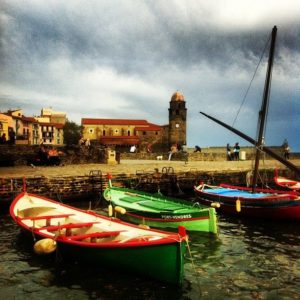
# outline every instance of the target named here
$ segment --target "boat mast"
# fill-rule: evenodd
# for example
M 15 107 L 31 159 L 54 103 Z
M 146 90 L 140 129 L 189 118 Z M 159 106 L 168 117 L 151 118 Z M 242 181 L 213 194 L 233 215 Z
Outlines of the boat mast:
M 260 155 L 261 149 L 260 149 L 263 143 L 263 139 L 265 124 L 266 116 L 268 108 L 269 99 L 271 82 L 271 77 L 274 58 L 275 46 L 276 36 L 277 32 L 277 28 L 275 25 L 272 31 L 272 36 L 269 54 L 269 58 L 267 71 L 264 89 L 263 100 L 261 109 L 259 113 L 259 130 L 257 142 L 256 156 L 255 160 L 255 164 L 252 183 L 252 192 L 254 192 L 256 187 L 257 182 L 259 165 Z
M 265 110 L 264 116 L 263 120 L 261 118 L 260 126 L 261 132 L 262 130 L 260 141 L 257 141 L 242 132 L 223 122 L 211 116 L 210 116 L 203 112 L 200 113 L 222 126 L 243 138 L 255 146 L 257 150 L 259 156 L 260 151 L 262 151 L 269 155 L 280 162 L 293 171 L 300 177 L 300 169 L 289 161 L 286 160 L 269 148 L 265 146 L 262 142 L 263 138 L 263 132 L 266 112 L 267 108 L 269 92 L 270 88 L 270 82 L 273 60 L 274 56 L 275 44 L 277 29 L 275 25 L 272 32 L 272 38 L 270 50 L 268 70 L 266 80 L 264 94 L 264 102 L 262 106 L 262 111 Z M 256 176 L 255 186 L 256 184 L 257 178 Z M 257 168 L 258 170 L 258 165 Z

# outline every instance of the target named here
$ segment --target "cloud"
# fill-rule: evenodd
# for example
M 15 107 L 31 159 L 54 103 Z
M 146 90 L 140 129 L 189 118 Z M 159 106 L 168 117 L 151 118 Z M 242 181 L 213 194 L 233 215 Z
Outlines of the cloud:
M 269 116 L 271 128 L 278 128 L 276 134 L 271 134 L 270 140 L 275 143 L 277 136 L 283 136 L 288 131 L 287 137 L 295 142 L 294 148 L 300 148 L 298 125 L 295 120 L 299 119 L 299 106 L 295 99 L 299 99 L 300 9 L 297 0 L 279 1 L 216 1 L 103 1 L 27 1 L 26 6 L 21 0 L 2 1 L 0 14 L 1 30 L 0 64 L 1 70 L 0 110 L 22 105 L 26 115 L 38 113 L 43 106 L 50 106 L 59 111 L 65 111 L 70 119 L 79 122 L 82 117 L 116 118 L 143 118 L 158 124 L 166 124 L 168 120 L 168 110 L 170 98 L 177 89 L 185 95 L 188 111 L 188 142 L 191 146 L 195 144 L 216 145 L 226 143 L 224 130 L 199 115 L 200 109 L 231 124 L 236 117 L 235 126 L 255 136 L 257 114 L 262 96 L 267 58 L 263 59 L 242 108 L 240 106 L 274 25 L 278 25 L 278 34 L 271 95 L 272 99 Z M 279 112 L 284 117 L 282 122 L 278 117 Z M 284 109 L 280 108 L 284 98 Z

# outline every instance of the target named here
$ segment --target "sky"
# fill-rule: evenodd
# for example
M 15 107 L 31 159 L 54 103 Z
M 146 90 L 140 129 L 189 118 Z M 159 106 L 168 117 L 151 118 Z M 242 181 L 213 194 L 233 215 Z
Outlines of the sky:
M 272 29 L 276 25 L 278 29 L 268 115 L 264 142 L 269 146 L 280 146 L 286 138 L 293 151 L 300 151 L 300 2 L 296 0 L 188 0 L 157 0 L 153 1 L 133 0 L 75 0 L 69 1 L 51 0 L 18 0 L 0 0 L 0 111 L 22 108 L 25 116 L 39 115 L 42 108 L 50 107 L 55 111 L 66 112 L 68 119 L 79 124 L 82 118 L 144 119 L 154 124 L 167 125 L 169 103 L 174 92 L 179 91 L 184 95 L 188 114 L 187 121 L 187 143 L 190 148 L 197 144 L 201 147 L 222 146 L 239 142 L 241 146 L 250 144 L 199 113 L 202 111 L 236 128 L 251 137 L 256 138 L 258 113 L 261 105 L 266 73 L 269 47 L 268 43 Z

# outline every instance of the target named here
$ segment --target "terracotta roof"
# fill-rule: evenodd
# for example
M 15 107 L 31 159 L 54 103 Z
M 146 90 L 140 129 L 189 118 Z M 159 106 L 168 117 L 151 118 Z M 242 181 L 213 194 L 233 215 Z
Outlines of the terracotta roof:
M 81 124 L 84 125 L 136 125 L 146 125 L 150 124 L 145 120 L 131 119 L 96 119 L 86 118 L 82 118 L 81 120 Z
M 29 122 L 35 123 L 39 123 L 38 122 L 34 117 L 30 117 L 22 116 L 22 120 Z
M 138 131 L 159 131 L 163 129 L 159 126 L 154 124 L 150 124 L 150 126 L 144 127 L 135 127 L 135 130 Z

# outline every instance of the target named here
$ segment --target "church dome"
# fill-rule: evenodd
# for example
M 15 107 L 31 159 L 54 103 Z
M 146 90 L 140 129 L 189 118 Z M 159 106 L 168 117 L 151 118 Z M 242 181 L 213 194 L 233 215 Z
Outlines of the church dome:
M 172 103 L 174 101 L 184 101 L 184 97 L 183 94 L 178 91 L 177 91 L 172 95 L 171 99 Z

